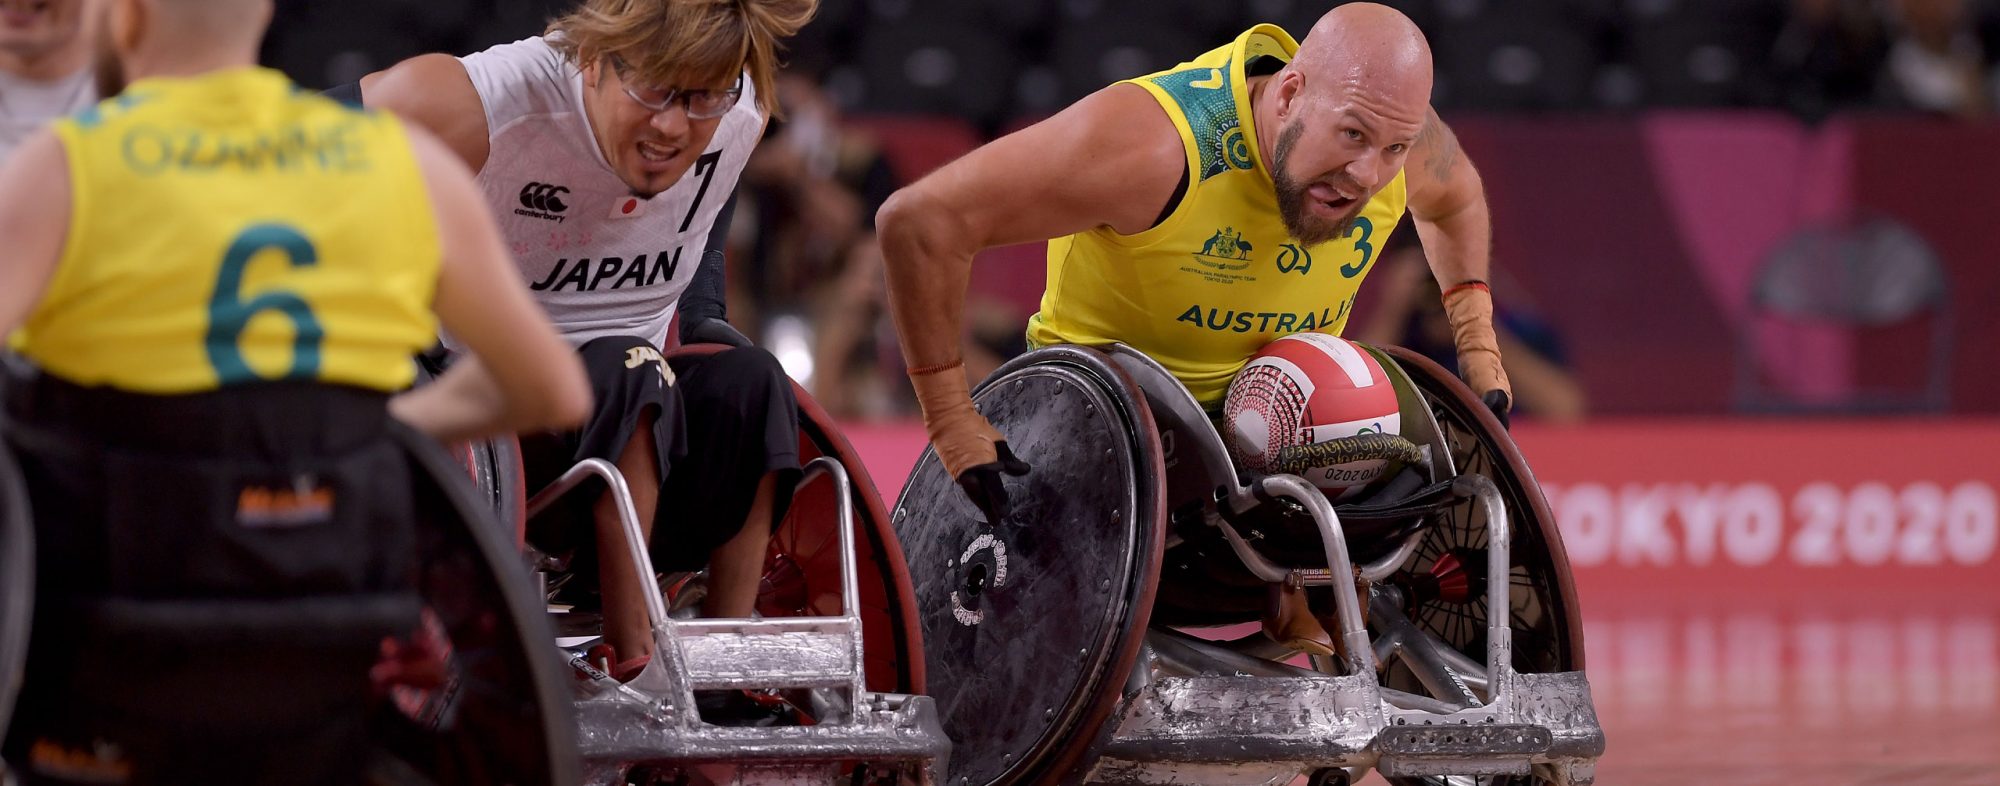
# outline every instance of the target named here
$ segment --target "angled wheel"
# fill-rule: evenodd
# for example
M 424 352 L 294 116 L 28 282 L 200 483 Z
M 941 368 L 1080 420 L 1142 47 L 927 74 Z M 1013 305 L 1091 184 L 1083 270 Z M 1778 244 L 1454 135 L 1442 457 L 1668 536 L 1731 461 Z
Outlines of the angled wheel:
M 1571 572 L 1555 520 L 1535 478 L 1506 429 L 1457 377 L 1419 354 L 1396 346 L 1382 348 L 1408 375 L 1439 425 L 1457 472 L 1485 475 L 1498 486 L 1512 523 L 1510 616 L 1513 633 L 1513 668 L 1526 674 L 1581 670 L 1584 664 L 1581 618 Z M 1469 592 L 1411 591 L 1409 615 L 1414 624 L 1476 661 L 1484 663 L 1489 609 L 1482 591 L 1487 542 L 1483 505 L 1474 502 L 1455 506 L 1431 528 L 1407 567 L 1414 575 L 1437 579 L 1455 575 L 1465 578 Z M 1392 666 L 1382 680 L 1390 687 L 1422 694 L 1422 685 L 1402 666 Z M 1394 779 L 1398 784 L 1473 784 L 1470 778 Z M 1477 778 L 1479 784 L 1536 783 L 1532 778 Z
M 502 531 L 511 531 L 517 547 L 525 544 L 525 512 L 526 502 L 525 475 L 519 441 L 511 436 L 468 443 L 453 450 L 472 478 L 478 498 L 494 512 L 493 519 L 502 526 Z
M 1025 477 L 1007 479 L 1011 508 L 1002 521 L 989 523 L 927 449 L 898 500 L 895 523 L 913 577 L 931 692 L 954 748 L 946 781 L 952 784 L 1048 783 L 1087 764 L 1142 646 L 1157 587 L 1165 532 L 1164 469 L 1159 437 L 1145 399 L 1102 354 L 1071 346 L 1031 352 L 1003 366 L 974 393 L 974 402 L 1033 468 Z
M 832 456 L 841 462 L 851 477 L 867 690 L 878 692 L 922 694 L 926 684 L 921 638 L 914 613 L 914 592 L 901 549 L 880 496 L 861 459 L 825 413 L 801 388 L 797 390 L 801 414 L 800 461 L 804 463 L 821 456 Z M 818 482 L 798 493 L 772 541 L 758 600 L 758 612 L 767 616 L 837 615 L 840 603 L 840 559 L 832 485 Z
M 401 664 L 404 678 L 384 685 L 393 701 L 377 720 L 380 736 L 389 748 L 437 784 L 564 785 L 580 783 L 573 709 L 543 604 L 522 568 L 517 547 L 493 521 L 492 509 L 465 479 L 465 468 L 425 437 L 398 427 L 395 433 L 419 470 L 419 513 L 429 525 L 420 530 L 419 590 L 424 600 L 425 627 L 400 644 L 413 655 Z
M 33 530 L 26 491 L 18 468 L 4 444 L 0 444 L 0 741 L 5 738 L 25 669 L 32 616 L 35 584 Z

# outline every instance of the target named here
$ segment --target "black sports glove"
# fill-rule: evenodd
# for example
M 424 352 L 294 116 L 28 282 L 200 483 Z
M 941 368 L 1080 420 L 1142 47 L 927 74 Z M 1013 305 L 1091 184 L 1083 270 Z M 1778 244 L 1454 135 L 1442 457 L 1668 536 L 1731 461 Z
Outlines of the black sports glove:
M 1495 416 L 1503 428 L 1511 429 L 1509 412 L 1511 407 L 1510 397 L 1506 391 L 1496 389 L 1489 391 L 1482 396 L 1482 402 Z
M 755 345 L 723 318 L 706 318 L 699 321 L 687 330 L 683 331 L 683 338 L 686 343 L 709 343 L 722 344 L 737 348 L 745 348 Z
M 958 476 L 957 482 L 976 506 L 986 515 L 988 526 L 998 526 L 1008 511 L 1009 502 L 1002 475 L 1023 476 L 1031 470 L 1030 465 L 1013 454 L 1005 441 L 993 442 L 997 455 L 997 461 L 969 467 Z

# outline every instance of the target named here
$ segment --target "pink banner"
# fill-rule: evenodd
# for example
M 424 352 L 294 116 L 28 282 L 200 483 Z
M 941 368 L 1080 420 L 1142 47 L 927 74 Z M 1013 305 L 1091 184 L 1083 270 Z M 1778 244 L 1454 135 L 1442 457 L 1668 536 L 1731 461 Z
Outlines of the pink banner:
M 1514 433 L 1556 513 L 1583 597 L 1637 595 L 1657 604 L 1656 589 L 1685 598 L 1753 591 L 1765 599 L 1943 589 L 1958 599 L 2000 603 L 2000 420 L 1976 419 L 1853 421 L 1741 421 L 1692 419 L 1606 422 L 1568 429 L 1523 427 Z M 924 447 L 924 433 L 917 423 L 851 424 L 846 432 L 891 500 Z

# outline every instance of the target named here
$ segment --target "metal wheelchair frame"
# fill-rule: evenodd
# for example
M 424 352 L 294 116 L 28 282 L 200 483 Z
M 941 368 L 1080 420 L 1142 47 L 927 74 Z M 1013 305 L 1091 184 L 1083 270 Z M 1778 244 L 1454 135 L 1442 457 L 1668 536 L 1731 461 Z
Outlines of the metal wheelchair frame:
M 931 784 L 941 779 L 950 749 L 929 697 L 866 691 L 863 682 L 862 635 L 852 501 L 847 470 L 831 456 L 808 461 L 798 489 L 823 479 L 834 484 L 842 564 L 841 615 L 824 617 L 676 620 L 657 593 L 648 593 L 645 606 L 658 653 L 630 683 L 621 684 L 577 657 L 569 658 L 574 672 L 601 690 L 577 703 L 587 783 L 596 786 L 624 786 L 627 774 L 642 766 L 678 778 L 697 771 L 715 783 L 766 786 L 834 782 Z M 721 727 L 704 723 L 695 708 L 695 690 L 800 688 L 836 691 L 835 715 L 814 725 L 749 728 Z M 532 518 L 591 478 L 602 480 L 613 494 L 625 539 L 644 586 L 652 586 L 655 573 L 625 479 L 609 461 L 583 460 L 527 502 L 526 515 Z

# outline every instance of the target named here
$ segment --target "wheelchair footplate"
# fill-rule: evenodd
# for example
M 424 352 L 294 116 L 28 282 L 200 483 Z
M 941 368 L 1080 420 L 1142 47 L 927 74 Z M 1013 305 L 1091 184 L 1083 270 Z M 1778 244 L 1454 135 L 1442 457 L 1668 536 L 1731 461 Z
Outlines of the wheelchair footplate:
M 1372 767 L 1386 777 L 1419 779 L 1452 776 L 1533 776 L 1536 783 L 1590 784 L 1604 741 L 1583 672 L 1527 674 L 1514 671 L 1507 618 L 1495 616 L 1485 633 L 1489 643 L 1486 663 L 1474 662 L 1406 619 L 1397 587 L 1379 584 L 1368 592 L 1370 638 L 1359 625 L 1359 593 L 1325 578 L 1345 571 L 1315 572 L 1317 583 L 1334 587 L 1346 644 L 1334 674 L 1306 669 L 1256 656 L 1272 644 L 1259 633 L 1238 642 L 1205 641 L 1164 627 L 1148 631 L 1148 655 L 1136 663 L 1132 683 L 1144 686 L 1126 695 L 1115 714 L 1117 721 L 1092 769 L 1076 782 L 1136 784 L 1276 784 L 1307 774 L 1317 783 L 1345 783 L 1351 775 Z M 1507 525 L 1491 483 L 1481 476 L 1464 476 L 1468 494 L 1486 495 L 1492 532 L 1486 591 L 1489 604 L 1509 591 Z M 1298 499 L 1338 536 L 1338 517 L 1316 492 L 1293 477 L 1266 478 L 1269 493 Z M 1391 660 L 1425 689 L 1423 695 L 1383 686 L 1377 678 Z M 1329 564 L 1349 564 L 1341 537 L 1330 537 Z M 1257 573 L 1257 557 L 1239 552 Z
M 576 654 L 568 659 L 579 681 L 578 736 L 588 786 L 799 786 L 835 783 L 880 786 L 941 783 L 950 748 L 931 698 L 866 690 L 849 480 L 840 462 L 823 456 L 808 463 L 800 487 L 825 478 L 835 486 L 842 560 L 842 613 L 831 617 L 674 620 L 657 594 L 648 598 L 648 613 L 655 631 L 655 655 L 629 682 L 620 682 Z M 591 475 L 608 482 L 624 513 L 628 541 L 642 575 L 653 576 L 622 479 L 609 464 L 587 460 L 529 503 L 530 516 Z M 739 726 L 705 721 L 698 697 L 762 701 L 786 711 Z

